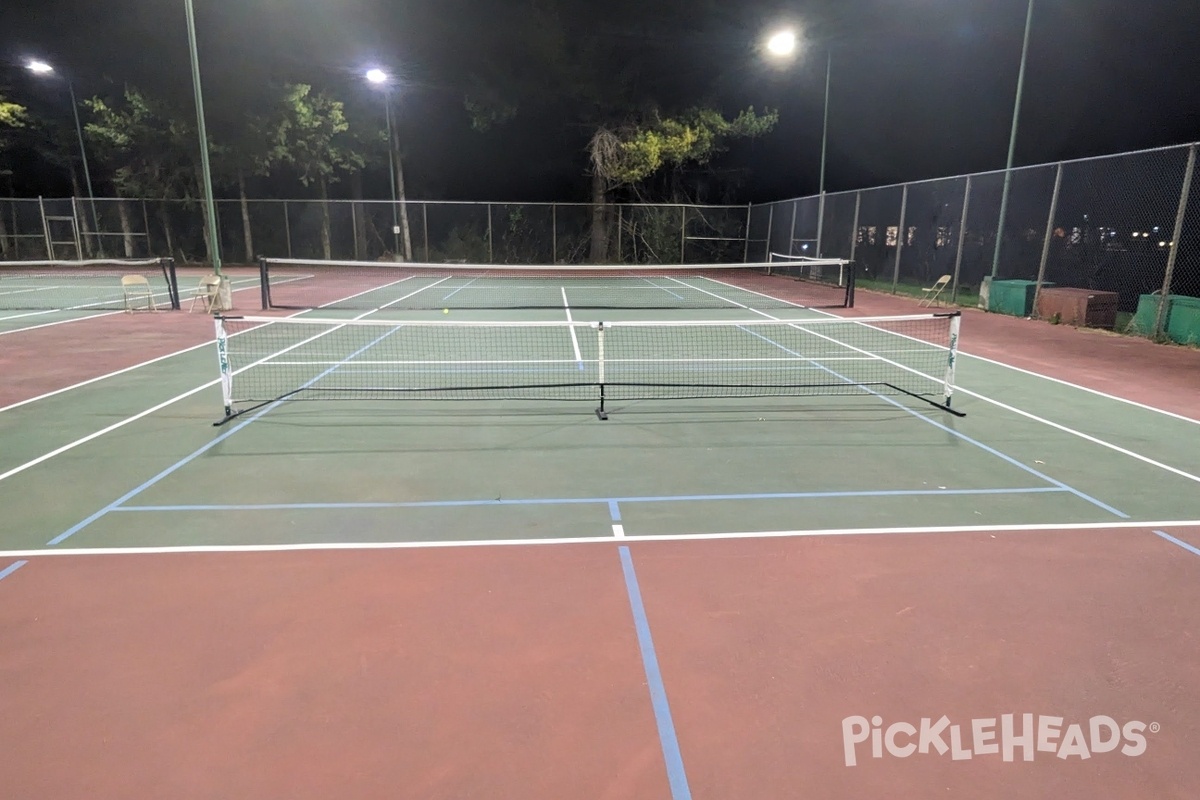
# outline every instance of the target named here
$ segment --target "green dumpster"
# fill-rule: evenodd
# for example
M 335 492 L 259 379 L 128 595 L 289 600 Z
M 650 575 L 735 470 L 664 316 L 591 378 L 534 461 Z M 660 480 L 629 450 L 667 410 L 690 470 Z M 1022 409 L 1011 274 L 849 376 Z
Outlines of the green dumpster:
M 1023 317 L 1031 316 L 1037 285 L 1036 281 L 1024 280 L 992 280 L 990 289 L 987 310 L 991 312 Z M 1043 283 L 1043 287 L 1054 286 L 1049 283 Z
M 1177 343 L 1185 344 L 1200 345 L 1200 298 L 1181 295 L 1170 295 L 1167 299 L 1164 329 L 1166 336 Z M 1153 333 L 1160 295 L 1156 294 L 1140 295 L 1139 304 L 1132 324 L 1138 333 L 1149 336 Z

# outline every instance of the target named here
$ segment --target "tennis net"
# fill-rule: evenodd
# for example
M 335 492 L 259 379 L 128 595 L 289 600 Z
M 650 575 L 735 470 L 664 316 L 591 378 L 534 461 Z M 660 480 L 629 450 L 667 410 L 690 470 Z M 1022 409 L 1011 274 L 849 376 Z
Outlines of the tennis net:
M 693 322 L 469 322 L 345 320 L 308 318 L 216 317 L 216 329 L 226 420 L 281 400 L 473 399 L 496 400 L 592 400 L 603 418 L 607 402 L 664 399 L 904 393 L 950 411 L 960 316 L 954 313 L 895 317 Z
M 139 260 L 25 261 L 0 261 L 0 310 L 119 310 L 128 307 L 142 309 L 150 307 L 151 299 L 155 308 L 180 308 L 174 260 L 169 258 Z M 122 279 L 131 274 L 145 278 L 146 284 L 135 286 L 123 286 Z
M 529 309 L 552 308 L 603 309 L 651 309 L 849 307 L 853 299 L 853 268 L 848 262 L 837 260 L 820 261 L 827 274 L 842 274 L 843 284 L 811 278 L 818 273 L 816 265 L 806 270 L 772 263 L 639 266 L 610 266 L 431 264 L 384 262 L 322 261 L 261 258 L 260 275 L 263 309 L 300 309 L 319 308 L 367 310 L 385 307 L 403 309 Z

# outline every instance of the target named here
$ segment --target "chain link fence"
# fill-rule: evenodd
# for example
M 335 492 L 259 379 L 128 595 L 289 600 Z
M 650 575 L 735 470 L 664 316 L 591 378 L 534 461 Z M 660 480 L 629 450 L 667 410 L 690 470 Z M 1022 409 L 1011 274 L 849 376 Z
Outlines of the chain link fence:
M 774 253 L 846 258 L 855 262 L 860 287 L 920 297 L 942 277 L 948 278 L 944 297 L 954 302 L 1063 322 L 1073 322 L 1200 345 L 1200 189 L 1194 181 L 1196 144 L 1014 169 L 1008 175 L 1008 204 L 1004 221 L 999 220 L 1007 173 L 1000 171 L 829 194 L 777 202 L 750 208 L 746 248 L 750 260 Z M 1080 297 L 1105 313 L 1064 316 L 1063 303 Z
M 514 264 L 583 264 L 590 258 L 594 207 L 586 203 L 484 203 L 440 201 L 216 200 L 221 260 L 230 264 L 253 264 L 259 255 L 294 258 Z M 182 264 L 209 261 L 203 209 L 199 200 L 108 199 L 38 199 L 0 199 L 0 258 L 8 260 L 137 257 L 169 253 Z M 648 264 L 739 262 L 746 257 L 748 206 L 609 204 L 604 209 L 610 262 Z
M 418 201 L 220 200 L 216 203 L 222 261 L 232 264 L 252 263 L 260 255 L 297 258 L 517 264 L 583 264 L 592 256 L 591 236 L 598 218 L 604 227 L 606 262 L 641 264 L 767 262 L 776 254 L 851 259 L 862 288 L 919 296 L 945 276 L 948 301 L 1059 319 L 1038 302 L 1074 288 L 1111 304 L 1115 312 L 1099 324 L 1125 332 L 1200 342 L 1200 188 L 1194 182 L 1195 144 L 1015 169 L 1008 174 L 1008 206 L 1002 225 L 999 218 L 1007 175 L 1000 171 L 741 206 L 609 204 L 599 211 L 585 203 L 494 203 Z M 182 264 L 208 261 L 203 209 L 197 200 L 40 198 L 0 200 L 0 260 L 170 255 Z M 1015 308 L 1001 308 L 996 299 L 1000 290 L 1022 296 Z

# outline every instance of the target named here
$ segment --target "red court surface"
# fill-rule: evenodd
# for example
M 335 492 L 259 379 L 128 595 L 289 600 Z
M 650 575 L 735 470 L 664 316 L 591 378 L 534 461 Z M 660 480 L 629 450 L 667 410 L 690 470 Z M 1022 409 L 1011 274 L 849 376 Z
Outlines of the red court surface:
M 38 557 L 3 580 L 0 739 L 7 744 L 4 782 L 9 797 L 42 797 L 671 798 L 664 758 L 616 542 L 597 544 L 293 552 Z M 1200 642 L 1188 633 L 1200 596 L 1196 556 L 1142 529 L 1038 532 L 854 536 L 629 543 L 692 798 L 754 797 L 1193 798 L 1200 781 L 1194 745 L 1200 737 Z M 1000 754 L 974 753 L 972 719 L 998 735 L 1001 715 L 1028 713 L 1037 721 L 1061 716 L 1058 747 L 1076 722 L 1087 742 L 1093 717 L 1146 725 L 1144 753 L 1098 752 L 1064 758 L 1048 751 L 1006 762 Z M 872 757 L 869 741 L 855 746 L 855 765 L 848 767 L 842 720 L 858 715 L 914 725 L 944 716 L 960 730 L 959 754 Z
M 7 644 L 0 652 L 0 742 L 5 742 L 4 794 L 14 798 L 419 798 L 666 797 L 668 789 L 617 554 L 612 547 L 362 552 L 72 557 L 37 559 L 4 580 L 0 620 Z
M 936 311 L 961 310 L 964 316 L 961 351 L 1047 376 L 1200 420 L 1200 348 L 1156 344 L 1147 339 L 1093 329 L 1077 328 L 970 309 L 932 309 Z M 845 316 L 871 316 L 913 313 L 917 304 L 911 299 L 862 290 L 856 292 L 855 307 L 838 313 Z

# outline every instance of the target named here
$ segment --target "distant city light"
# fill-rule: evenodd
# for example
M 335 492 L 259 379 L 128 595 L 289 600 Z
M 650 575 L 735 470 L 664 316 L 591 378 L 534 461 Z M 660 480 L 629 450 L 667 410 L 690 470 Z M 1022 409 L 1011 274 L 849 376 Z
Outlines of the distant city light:
M 1167 246 L 1167 242 L 1165 241 L 1160 241 L 1159 243 L 1159 247 L 1161 248 L 1165 248 Z
M 788 56 L 793 54 L 797 47 L 797 39 L 793 30 L 782 30 L 772 35 L 767 42 L 767 49 L 772 55 L 779 56 Z
M 389 76 L 387 73 L 380 69 L 375 68 L 366 72 L 365 76 L 368 81 L 375 84 L 380 84 L 388 82 Z
M 46 74 L 51 73 L 54 71 L 53 67 L 44 61 L 36 60 L 32 60 L 27 65 L 28 70 L 36 74 Z

